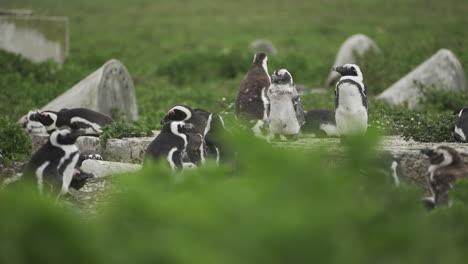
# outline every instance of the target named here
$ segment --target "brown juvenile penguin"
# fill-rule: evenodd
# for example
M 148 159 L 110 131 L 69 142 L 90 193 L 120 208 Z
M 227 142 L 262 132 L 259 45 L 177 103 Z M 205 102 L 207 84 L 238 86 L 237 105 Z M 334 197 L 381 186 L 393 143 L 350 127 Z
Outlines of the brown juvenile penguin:
M 271 82 L 267 67 L 268 56 L 264 53 L 261 52 L 254 55 L 253 63 L 241 82 L 236 99 L 235 106 L 236 117 L 245 121 L 247 121 L 256 135 L 262 135 L 261 129 L 267 121 L 268 116 L 269 102 L 267 95 L 267 91 Z
M 449 205 L 449 200 L 448 193 L 452 188 L 453 183 L 460 179 L 466 178 L 468 175 L 468 166 L 465 165 L 459 154 L 455 149 L 445 146 L 439 146 L 433 150 L 427 149 L 420 151 L 424 154 L 428 156 L 431 164 L 428 169 L 429 177 L 429 183 L 432 195 L 432 197 L 423 198 L 425 205 L 430 208 L 434 208 L 441 205 Z

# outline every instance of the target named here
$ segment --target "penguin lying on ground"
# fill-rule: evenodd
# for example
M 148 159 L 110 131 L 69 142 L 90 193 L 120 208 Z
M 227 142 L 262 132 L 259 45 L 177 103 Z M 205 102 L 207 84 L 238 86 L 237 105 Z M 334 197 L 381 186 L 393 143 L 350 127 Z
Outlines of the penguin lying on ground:
M 462 142 L 467 142 L 467 140 L 466 136 L 468 133 L 468 108 L 464 108 L 454 111 L 454 114 L 457 114 L 459 118 L 458 119 L 453 129 L 452 134 L 455 139 L 456 140 Z
M 52 111 L 45 111 L 31 115 L 29 119 L 41 123 L 46 129 L 49 134 L 56 130 L 58 127 L 67 126 L 75 130 L 79 129 L 84 131 L 85 135 L 98 135 L 102 132 L 101 128 L 114 122 L 112 118 L 108 116 L 92 110 L 85 108 L 75 108 L 71 109 L 63 109 L 58 112 Z
M 172 169 L 183 169 L 183 154 L 185 153 L 188 143 L 187 134 L 193 129 L 193 125 L 182 121 L 173 121 L 165 124 L 159 135 L 151 142 L 146 151 L 145 159 L 151 159 L 155 160 L 166 159 Z
M 269 100 L 266 94 L 271 82 L 267 67 L 267 63 L 268 59 L 266 53 L 257 53 L 254 57 L 253 63 L 241 82 L 235 102 L 235 109 L 236 117 L 247 122 L 257 136 L 263 137 L 263 133 L 262 130 L 267 121 L 269 104 Z
M 188 158 L 183 159 L 187 162 L 189 161 L 196 165 L 202 164 L 205 160 L 206 152 L 204 142 L 204 132 L 207 125 L 207 120 L 209 115 L 207 115 L 205 110 L 199 109 L 194 110 L 188 106 L 183 104 L 176 104 L 167 112 L 160 124 L 164 124 L 171 121 L 182 121 L 188 124 L 192 124 L 192 129 L 187 133 L 187 137 L 188 143 L 186 151 L 186 157 Z
M 60 192 L 62 194 L 68 194 L 71 182 L 72 182 L 74 170 L 79 158 L 79 154 L 78 147 L 74 144 L 79 136 L 83 135 L 83 132 L 78 130 L 72 130 L 68 128 L 60 128 L 52 132 L 47 143 L 40 148 L 32 157 L 29 162 L 25 167 L 22 179 L 35 181 L 41 193 L 45 188 Z
M 302 128 L 302 132 L 307 133 L 313 133 L 316 137 L 333 136 L 338 136 L 338 133 L 336 125 L 335 117 L 335 113 L 332 111 L 324 109 L 313 109 L 305 113 L 305 123 Z
M 31 117 L 35 117 L 36 115 L 40 114 L 40 110 L 31 110 L 33 111 L 29 111 L 24 120 L 22 123 L 23 128 L 27 131 L 28 134 L 48 134 L 44 125 L 38 121 L 32 120 Z
M 272 82 L 267 92 L 267 95 L 270 101 L 270 110 L 268 114 L 268 119 L 270 134 L 269 138 L 274 139 L 275 135 L 296 137 L 299 133 L 301 127 L 304 123 L 304 115 L 299 95 L 293 83 L 293 79 L 290 73 L 285 69 L 280 69 L 275 71 L 271 78 Z
M 439 146 L 432 150 L 430 149 L 421 150 L 422 153 L 428 156 L 431 164 L 428 169 L 429 177 L 428 179 L 432 196 L 428 197 L 422 199 L 426 207 L 431 209 L 442 205 L 447 206 L 449 205 L 449 192 L 452 188 L 452 184 L 461 179 L 468 177 L 468 167 L 464 163 L 458 152 L 452 148 L 444 146 Z
M 337 67 L 333 67 L 332 70 L 336 71 L 342 75 L 339 81 L 336 85 L 335 92 L 335 119 L 339 136 L 358 135 L 363 135 L 366 133 L 368 125 L 368 102 L 365 84 L 363 82 L 363 76 L 359 67 L 354 64 L 347 64 Z

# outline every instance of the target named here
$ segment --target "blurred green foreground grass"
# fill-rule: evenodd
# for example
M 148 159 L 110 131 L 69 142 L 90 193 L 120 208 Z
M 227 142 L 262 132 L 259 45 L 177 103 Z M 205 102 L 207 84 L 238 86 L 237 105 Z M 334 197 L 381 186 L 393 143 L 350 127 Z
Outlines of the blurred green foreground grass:
M 236 133 L 231 140 L 231 149 L 238 153 L 237 163 L 218 167 L 213 164 L 194 170 L 186 170 L 181 174 L 174 174 L 167 167 L 153 164 L 136 173 L 116 176 L 114 190 L 109 201 L 95 209 L 98 214 L 78 213 L 75 206 L 59 206 L 52 200 L 35 196 L 32 191 L 15 192 L 7 190 L 0 192 L 0 214 L 2 218 L 0 229 L 0 263 L 248 263 L 465 263 L 467 230 L 465 224 L 468 213 L 466 205 L 456 199 L 452 208 L 428 212 L 423 209 L 419 199 L 420 191 L 407 186 L 397 188 L 393 186 L 391 176 L 374 173 L 371 167 L 383 166 L 383 161 L 372 147 L 377 138 L 371 136 L 369 140 L 352 142 L 340 155 L 321 149 L 310 151 L 286 149 L 274 149 L 267 144 Z M 467 193 L 459 190 L 461 198 Z

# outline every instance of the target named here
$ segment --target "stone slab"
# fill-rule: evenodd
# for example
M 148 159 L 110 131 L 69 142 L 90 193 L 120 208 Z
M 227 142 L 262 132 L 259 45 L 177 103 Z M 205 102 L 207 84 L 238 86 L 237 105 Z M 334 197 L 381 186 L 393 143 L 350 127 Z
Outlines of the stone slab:
M 82 164 L 81 168 L 84 172 L 88 173 L 92 173 L 97 178 L 101 178 L 117 174 L 132 172 L 139 170 L 143 167 L 137 164 L 133 164 L 117 162 L 106 161 L 96 160 L 85 160 Z
M 69 21 L 67 17 L 58 17 L 36 16 L 25 14 L 27 15 L 0 15 L 0 49 L 20 55 L 36 63 L 43 62 L 47 60 L 52 60 L 61 65 L 69 54 Z

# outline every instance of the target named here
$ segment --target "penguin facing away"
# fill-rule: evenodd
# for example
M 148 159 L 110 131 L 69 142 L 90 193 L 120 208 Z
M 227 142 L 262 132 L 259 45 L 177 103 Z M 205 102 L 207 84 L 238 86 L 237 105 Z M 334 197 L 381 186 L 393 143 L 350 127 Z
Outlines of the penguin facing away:
M 40 148 L 32 157 L 29 162 L 25 167 L 22 179 L 31 180 L 35 180 L 39 190 L 41 193 L 45 187 L 49 187 L 54 191 L 60 190 L 60 194 L 67 194 L 73 178 L 74 169 L 79 159 L 79 154 L 78 147 L 74 144 L 79 136 L 83 135 L 83 132 L 78 130 L 72 130 L 68 128 L 60 128 L 52 132 L 47 143 Z
M 454 111 L 454 114 L 457 114 L 459 118 L 458 119 L 453 129 L 452 134 L 455 139 L 456 140 L 460 142 L 467 142 L 468 128 L 468 108 L 462 108 L 462 109 Z
M 368 99 L 365 85 L 363 81 L 363 76 L 359 66 L 352 64 L 345 64 L 344 66 L 332 67 L 332 70 L 336 71 L 342 75 L 335 88 L 335 119 L 339 136 L 358 135 L 363 135 L 366 133 L 368 124 Z
M 221 161 L 226 160 L 229 155 L 227 150 L 222 141 L 222 136 L 226 131 L 223 119 L 221 115 L 215 114 L 214 113 L 209 115 L 207 126 L 204 133 L 204 138 L 206 143 L 206 147 L 207 157 L 215 159 L 217 164 Z
M 449 192 L 452 188 L 452 184 L 459 180 L 468 177 L 468 166 L 465 165 L 459 153 L 455 149 L 444 146 L 439 146 L 432 150 L 430 149 L 421 150 L 421 152 L 429 157 L 430 163 L 428 170 L 429 175 L 428 180 L 432 196 L 423 198 L 422 200 L 427 207 L 432 209 L 438 206 L 445 205 L 445 206 L 449 205 Z
M 50 134 L 59 127 L 66 126 L 70 127 L 72 129 L 78 129 L 83 130 L 86 135 L 98 135 L 102 132 L 101 128 L 114 122 L 112 118 L 108 116 L 92 110 L 85 108 L 75 108 L 71 109 L 63 109 L 58 112 L 52 111 L 44 111 L 31 116 L 31 120 L 39 122 L 46 127 L 47 132 Z
M 187 124 L 191 124 L 193 128 L 187 133 L 187 137 L 188 143 L 184 157 L 184 162 L 190 162 L 196 165 L 204 164 L 205 160 L 206 152 L 204 138 L 204 132 L 206 128 L 209 112 L 202 109 L 195 109 L 195 110 L 188 106 L 183 104 L 178 104 L 171 107 L 171 108 L 161 122 L 161 125 L 170 121 L 182 121 Z
M 302 108 L 300 105 L 300 97 L 293 83 L 293 79 L 290 73 L 285 69 L 280 69 L 275 71 L 271 78 L 272 82 L 267 92 L 267 95 L 270 101 L 270 109 L 268 119 L 270 133 L 273 139 L 276 134 L 287 136 L 295 136 L 299 133 L 300 128 L 304 121 L 304 116 Z M 297 110 L 299 106 L 300 108 L 299 114 Z
M 242 120 L 247 121 L 256 135 L 262 136 L 262 128 L 265 124 L 268 116 L 269 100 L 266 94 L 271 82 L 267 67 L 268 56 L 264 53 L 262 52 L 255 54 L 253 63 L 241 82 L 235 102 L 235 109 L 236 117 Z
M 145 158 L 155 160 L 166 159 L 172 169 L 179 169 L 183 168 L 183 154 L 185 153 L 188 143 L 188 139 L 187 135 L 193 127 L 193 125 L 186 123 L 182 121 L 173 121 L 165 124 L 160 133 L 155 139 L 151 142 L 146 151 Z

